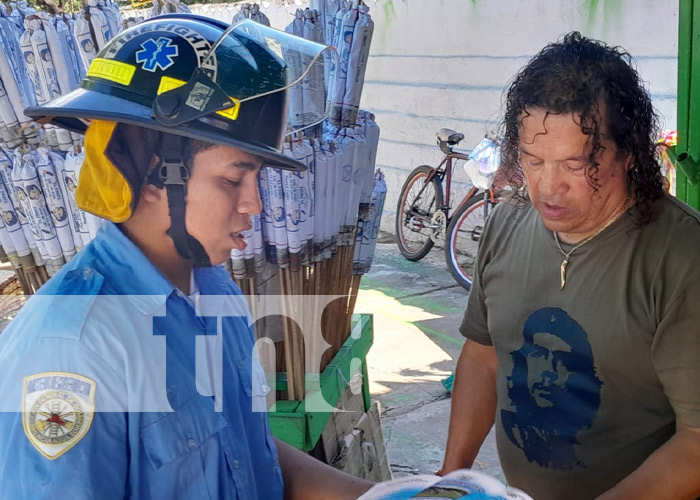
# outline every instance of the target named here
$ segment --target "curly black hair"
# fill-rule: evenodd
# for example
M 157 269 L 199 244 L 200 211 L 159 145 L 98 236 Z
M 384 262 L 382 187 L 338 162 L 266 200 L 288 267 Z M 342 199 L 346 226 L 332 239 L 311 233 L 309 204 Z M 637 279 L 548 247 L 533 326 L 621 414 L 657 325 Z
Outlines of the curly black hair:
M 586 173 L 589 184 L 595 189 L 599 188 L 597 174 L 599 166 L 595 158 L 601 149 L 601 135 L 606 133 L 616 146 L 619 154 L 632 157 L 632 167 L 627 174 L 629 192 L 636 200 L 638 211 L 636 222 L 641 226 L 652 219 L 652 202 L 662 196 L 665 184 L 660 168 L 655 140 L 659 133 L 658 119 L 648 94 L 634 66 L 631 55 L 620 47 L 611 47 L 602 42 L 584 37 L 578 32 L 571 32 L 555 43 L 548 44 L 516 74 L 506 93 L 505 113 L 501 132 L 503 137 L 501 175 L 515 191 L 515 197 L 521 201 L 528 200 L 519 154 L 519 133 L 523 119 L 531 108 L 541 108 L 552 114 L 573 114 L 578 116 L 582 132 L 591 138 L 590 164 Z

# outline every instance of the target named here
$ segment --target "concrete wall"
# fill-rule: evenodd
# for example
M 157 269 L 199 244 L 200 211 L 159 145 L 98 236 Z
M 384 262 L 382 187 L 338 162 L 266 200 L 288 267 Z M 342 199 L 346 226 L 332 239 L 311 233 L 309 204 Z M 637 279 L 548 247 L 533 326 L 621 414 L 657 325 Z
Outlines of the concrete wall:
M 488 129 L 496 129 L 500 117 L 503 90 L 513 74 L 547 43 L 572 30 L 624 47 L 636 58 L 638 69 L 648 88 L 667 128 L 675 128 L 676 114 L 678 0 L 413 0 L 407 1 L 385 0 L 369 5 L 376 26 L 362 106 L 375 112 L 382 131 L 377 163 L 386 173 L 389 190 L 382 229 L 393 233 L 393 220 L 399 191 L 409 171 L 420 164 L 437 162 L 441 156 L 435 145 L 435 133 L 441 127 L 453 128 L 465 134 L 464 147 L 472 147 Z M 462 185 L 456 188 L 466 193 L 466 186 Z
M 361 107 L 373 111 L 382 130 L 377 163 L 385 171 L 389 190 L 381 230 L 392 232 L 398 193 L 407 175 L 415 166 L 438 162 L 441 156 L 435 145 L 435 132 L 442 127 L 453 128 L 466 134 L 462 147 L 469 148 L 476 144 L 488 129 L 497 128 L 501 110 L 502 93 L 512 75 L 547 43 L 572 30 L 624 47 L 634 56 L 666 128 L 676 128 L 676 106 L 678 0 L 366 0 L 375 23 L 375 30 Z M 305 0 L 297 0 L 291 4 L 260 2 L 274 27 L 281 29 L 289 23 L 296 8 L 308 5 Z M 200 5 L 193 8 L 195 12 L 230 21 L 239 7 L 232 5 Z M 463 174 L 459 168 L 456 189 L 461 193 L 467 192 Z

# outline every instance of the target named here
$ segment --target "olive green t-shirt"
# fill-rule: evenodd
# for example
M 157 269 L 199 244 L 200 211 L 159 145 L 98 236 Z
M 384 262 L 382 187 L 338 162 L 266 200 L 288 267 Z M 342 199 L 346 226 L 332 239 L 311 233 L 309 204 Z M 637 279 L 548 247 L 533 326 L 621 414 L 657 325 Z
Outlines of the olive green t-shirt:
M 460 330 L 466 337 L 483 344 L 494 345 L 498 358 L 496 434 L 500 460 L 509 483 L 526 491 L 537 500 L 590 500 L 607 490 L 636 469 L 652 453 L 673 435 L 677 421 L 690 427 L 700 427 L 700 214 L 672 197 L 666 196 L 654 203 L 655 220 L 639 228 L 630 217 L 635 207 L 572 254 L 567 268 L 565 289 L 561 290 L 560 269 L 564 257 L 531 203 L 519 209 L 510 203 L 501 203 L 490 217 L 481 240 L 475 280 Z M 573 246 L 562 245 L 567 253 Z

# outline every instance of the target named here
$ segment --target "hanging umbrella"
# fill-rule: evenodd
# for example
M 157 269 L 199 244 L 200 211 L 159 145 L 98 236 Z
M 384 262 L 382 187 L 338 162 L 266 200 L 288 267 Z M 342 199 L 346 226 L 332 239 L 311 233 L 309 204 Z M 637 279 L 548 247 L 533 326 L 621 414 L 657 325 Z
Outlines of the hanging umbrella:
M 65 94 L 78 87 L 78 73 L 69 65 L 71 60 L 70 55 L 65 51 L 57 30 L 55 26 L 56 18 L 42 13 L 41 18 L 43 31 L 39 30 L 40 35 L 34 33 L 33 37 L 37 36 L 37 40 L 43 38 L 45 43 L 37 42 L 40 52 L 41 63 L 47 75 L 47 81 L 55 80 L 60 94 Z M 71 149 L 73 141 L 69 131 L 61 128 L 54 128 L 59 149 L 65 152 Z M 68 30 L 63 22 L 59 21 L 63 26 L 63 30 L 68 34 Z M 52 82 L 47 86 L 52 89 Z
M 92 34 L 91 21 L 87 18 L 87 14 L 85 10 L 81 9 L 80 14 L 75 21 L 74 32 L 74 36 L 77 42 L 77 47 L 85 68 L 89 68 L 92 61 L 97 55 L 98 46 Z
M 289 252 L 287 236 L 286 219 L 283 184 L 281 171 L 279 169 L 269 168 L 267 177 L 270 200 L 270 204 L 273 234 L 273 239 L 276 253 L 275 258 L 276 264 L 280 267 L 288 267 L 289 263 Z
M 363 88 L 366 69 L 370 50 L 370 46 L 374 28 L 373 22 L 368 13 L 370 9 L 365 5 L 359 5 L 358 10 L 358 18 L 355 28 L 348 64 L 347 76 L 343 101 L 341 122 L 342 126 L 352 126 L 356 123 L 358 116 L 360 99 Z
M 97 51 L 101 50 L 111 38 L 113 34 L 111 31 L 109 23 L 104 13 L 99 7 L 99 0 L 88 0 L 86 9 L 89 15 L 89 19 L 93 32 L 96 45 Z
M 302 236 L 300 229 L 302 225 L 302 221 L 306 216 L 302 209 L 299 197 L 299 178 L 296 172 L 285 170 L 281 171 L 284 197 L 284 207 L 288 247 L 290 254 L 300 254 L 302 247 Z
M 310 183 L 311 187 L 312 207 L 313 261 L 319 261 L 322 254 L 324 242 L 324 223 L 327 217 L 326 200 L 325 192 L 326 188 L 326 181 L 328 170 L 328 159 L 322 143 L 318 141 L 314 141 L 313 147 L 314 151 L 314 164 L 313 181 Z
M 302 97 L 304 113 L 307 116 L 324 116 L 326 108 L 326 98 L 324 69 L 325 65 L 322 59 L 313 64 L 310 57 L 306 61 L 302 61 L 302 68 L 309 68 L 303 79 L 301 86 L 303 97 Z M 305 9 L 302 30 L 303 38 L 322 44 L 324 40 L 323 26 L 318 22 L 317 11 L 309 9 Z M 325 52 L 324 57 L 331 58 L 331 52 Z
M 73 176 L 74 170 L 73 165 L 75 161 L 83 161 L 76 158 L 75 152 L 70 151 L 61 162 L 54 158 L 53 164 L 55 165 L 56 177 L 67 212 L 76 251 L 78 251 L 89 243 L 90 239 L 85 212 L 77 208 L 75 201 L 75 190 L 77 183 Z
M 259 274 L 263 271 L 265 264 L 265 247 L 262 228 L 262 219 L 259 214 L 252 217 L 252 226 L 253 224 L 252 234 L 248 244 L 252 248 L 254 269 L 255 274 Z
M 340 141 L 335 139 L 328 140 L 328 146 L 332 154 L 328 158 L 329 173 L 326 196 L 329 201 L 330 209 L 329 211 L 328 242 L 325 255 L 330 259 L 331 254 L 335 252 L 340 240 L 340 233 L 344 210 L 344 199 L 348 193 L 346 181 L 343 180 L 344 172 L 348 171 L 345 160 L 345 152 Z
M 9 4 L 14 7 L 15 7 L 22 19 L 24 19 L 29 16 L 33 15 L 37 13 L 36 9 L 30 7 L 26 1 L 22 1 L 18 2 Z
M 162 6 L 162 1 L 160 0 L 152 0 L 152 7 L 147 17 L 152 18 L 157 16 L 161 14 Z
M 61 54 L 61 57 L 65 64 L 66 69 L 68 73 L 68 88 L 71 90 L 78 88 L 81 79 L 85 72 L 80 70 L 82 63 L 76 50 L 74 39 L 69 25 L 64 16 L 57 16 L 53 18 L 53 23 L 58 41 L 58 46 L 56 47 L 57 53 Z M 52 54 L 54 49 L 52 47 Z
M 374 177 L 374 186 L 371 196 L 368 210 L 363 212 L 364 217 L 360 217 L 355 253 L 354 266 L 354 274 L 365 274 L 370 270 L 373 256 L 375 251 L 378 237 L 382 213 L 387 190 L 384 174 L 379 169 Z
M 42 47 L 40 50 L 43 62 L 51 71 L 57 83 L 59 94 L 65 94 L 77 88 L 79 82 L 75 81 L 75 74 L 69 69 L 68 65 L 69 59 L 65 59 L 63 50 L 55 24 L 55 18 L 46 14 L 41 14 L 41 32 L 43 40 Z
M 250 10 L 250 19 L 261 24 L 266 26 L 270 26 L 270 22 L 268 17 L 260 10 L 260 5 L 254 3 Z
M 80 172 L 85 158 L 84 153 L 78 155 L 74 155 L 72 163 L 66 162 L 65 165 L 66 172 L 73 173 L 72 177 L 76 190 L 80 177 Z M 86 222 L 89 238 L 90 241 L 95 237 L 103 219 L 90 213 L 88 213 L 78 209 L 80 213 L 82 213 Z M 74 200 L 74 194 L 70 198 Z
M 111 0 L 98 0 L 96 6 L 97 8 L 103 16 L 108 27 L 108 30 L 105 34 L 105 41 L 108 41 L 121 31 L 122 27 L 119 10 Z
M 68 15 L 64 13 L 63 20 L 69 31 L 70 37 L 66 36 L 65 45 L 67 45 L 70 56 L 78 70 L 78 82 L 82 81 L 85 76 L 90 63 L 96 55 L 94 52 L 94 41 L 89 42 L 92 38 L 89 29 L 89 24 L 83 26 L 88 28 L 87 39 L 84 34 L 82 37 L 84 43 L 82 45 L 89 47 L 91 44 L 93 48 L 93 54 L 83 54 L 84 49 L 79 41 L 76 31 L 76 20 Z M 70 135 L 74 145 L 83 145 L 83 135 L 71 131 Z M 73 15 L 79 18 L 80 12 Z
M 119 5 L 117 1 L 109 0 L 105 0 L 106 5 L 114 11 L 116 16 L 117 22 L 117 26 L 116 30 L 113 34 L 113 37 L 124 28 L 124 21 L 120 9 Z M 178 12 L 190 13 L 191 11 L 187 7 L 185 11 L 180 11 Z
M 268 259 L 272 264 L 276 263 L 276 259 L 275 236 L 274 231 L 272 209 L 269 191 L 269 178 L 268 180 L 269 167 L 263 167 L 258 176 L 258 183 L 262 207 L 260 215 L 261 223 L 261 230 L 266 244 L 265 249 Z
M 59 155 L 52 153 L 45 147 L 39 147 L 35 153 L 35 165 L 41 188 L 46 204 L 46 208 L 50 214 L 49 220 L 54 227 L 63 256 L 67 263 L 76 253 L 74 236 L 71 229 L 70 218 L 71 213 L 65 203 L 58 179 L 55 164 L 62 164 L 63 160 Z
M 36 166 L 36 150 L 31 153 L 25 154 L 22 158 L 22 177 L 26 195 L 30 209 L 28 213 L 30 220 L 33 218 L 35 224 L 39 235 L 42 240 L 48 256 L 46 263 L 47 271 L 50 275 L 55 274 L 65 262 L 59 240 L 48 209 L 44 194 L 42 190 Z
M 318 141 L 315 140 L 305 139 L 302 145 L 304 149 L 303 152 L 304 162 L 307 166 L 307 172 L 300 172 L 301 182 L 301 192 L 300 194 L 302 206 L 307 214 L 303 231 L 304 235 L 303 238 L 306 243 L 304 259 L 305 264 L 309 264 L 313 262 L 314 251 L 313 253 L 315 235 L 314 230 L 315 226 L 316 210 L 314 194 L 315 190 L 316 164 L 316 160 L 318 149 Z
M 41 19 L 35 19 L 30 22 L 31 37 L 30 38 L 39 78 L 42 84 L 42 88 L 46 90 L 48 99 L 53 99 L 61 96 L 61 91 L 51 52 L 48 43 L 47 36 L 43 29 Z
M 62 17 L 63 25 L 59 20 L 57 23 L 57 29 L 60 38 L 63 31 L 59 26 L 64 26 L 68 29 L 68 34 L 64 35 L 66 40 L 61 43 L 68 48 L 68 53 L 74 65 L 77 69 L 78 81 L 79 83 L 86 75 L 87 67 L 80 53 L 78 40 L 77 40 L 75 31 L 76 21 L 73 17 L 66 13 Z
M 74 35 L 75 22 L 69 15 L 65 14 L 56 18 L 56 29 L 59 39 L 64 59 L 65 59 L 72 74 L 71 77 L 73 89 L 77 88 L 81 80 L 86 74 L 86 69 L 77 49 L 76 41 Z
M 4 18 L 0 18 L 0 77 L 4 87 L 19 123 L 23 124 L 32 120 L 23 113 L 25 108 L 36 104 L 36 99 L 20 48 L 17 27 L 10 21 Z
M 13 179 L 13 160 L 4 151 L 0 151 L 0 177 L 5 185 L 17 218 L 22 230 L 23 235 L 31 253 L 38 265 L 43 265 L 37 246 L 30 228 L 25 208 L 21 204 L 16 195 L 17 191 Z M 21 245 L 16 244 L 18 249 Z
M 335 38 L 340 56 L 338 64 L 334 75 L 332 69 L 330 77 L 332 82 L 329 90 L 330 112 L 329 120 L 334 124 L 340 124 L 342 117 L 342 108 L 348 74 L 350 55 L 355 34 L 355 27 L 358 17 L 358 9 L 352 8 L 343 15 L 340 31 L 336 31 Z
M 32 32 L 28 28 L 20 38 L 20 48 L 27 68 L 29 79 L 33 87 L 37 104 L 44 104 L 50 100 L 49 91 L 44 80 L 40 79 L 39 70 L 33 48 L 31 38 Z
M 340 51 L 342 39 L 342 29 L 343 21 L 347 13 L 351 9 L 351 5 L 349 1 L 340 1 L 335 17 L 332 21 L 333 23 L 332 36 L 332 40 L 331 45 Z M 327 22 L 331 22 L 329 19 Z
M 232 20 L 232 24 L 251 18 L 251 7 L 252 7 L 250 3 L 242 3 L 239 10 L 234 16 Z
M 384 174 L 379 170 L 375 177 L 375 188 L 372 194 L 372 204 L 374 208 L 374 219 L 371 225 L 372 232 L 369 236 L 369 241 L 363 239 L 361 256 L 364 263 L 364 272 L 368 272 L 371 267 L 372 259 L 374 255 L 379 234 L 381 220 L 387 191 L 387 187 Z
M 342 133 L 343 135 L 342 142 L 344 154 L 343 176 L 343 180 L 346 192 L 343 197 L 343 205 L 344 209 L 341 224 L 341 245 L 351 245 L 354 240 L 354 230 L 356 226 L 360 192 L 359 185 L 359 172 L 362 154 L 362 143 L 355 137 L 355 133 L 353 129 L 344 129 Z
M 345 4 L 345 11 L 348 7 L 344 0 L 312 0 L 309 8 L 317 11 L 318 21 L 323 32 L 323 43 L 330 46 L 334 46 L 334 39 L 336 15 L 341 8 L 341 4 Z M 330 82 L 331 63 L 329 54 L 325 54 L 324 75 L 325 82 Z
M 293 238 L 298 239 L 300 256 L 302 264 L 309 264 L 312 259 L 308 252 L 309 246 L 308 242 L 313 240 L 313 222 L 310 218 L 312 214 L 310 187 L 309 183 L 313 168 L 313 158 L 314 152 L 309 139 L 301 141 L 295 141 L 290 149 L 289 145 L 284 149 L 288 154 L 307 166 L 307 172 L 283 172 L 283 179 L 285 179 L 285 203 L 288 232 L 290 232 L 290 225 L 294 234 Z M 290 236 L 290 253 L 293 250 Z M 294 178 L 290 178 L 288 174 L 293 174 Z
M 244 252 L 237 249 L 232 249 L 231 254 L 231 272 L 234 279 L 238 280 L 242 280 L 248 278 L 245 261 L 245 257 Z
M 288 89 L 289 115 L 289 121 L 294 128 L 298 128 L 302 126 L 304 122 L 304 112 L 303 93 L 301 85 L 295 85 Z M 304 66 L 299 53 L 292 47 L 283 47 L 285 54 L 285 58 L 288 64 L 289 77 L 290 81 L 294 81 L 302 75 Z M 304 15 L 303 10 L 297 8 L 294 19 L 285 29 L 286 32 L 296 36 L 303 37 L 304 27 Z
M 169 6 L 174 6 L 175 10 L 174 12 L 181 13 L 191 13 L 191 11 L 187 5 L 182 2 L 178 0 L 166 0 L 166 4 L 171 5 Z
M 10 241 L 10 243 L 2 242 L 2 245 L 8 255 L 10 254 L 9 247 L 13 247 L 12 251 L 21 257 L 29 255 L 30 251 L 17 214 L 11 198 L 9 194 L 8 187 L 2 179 L 0 179 L 0 216 Z
M 338 79 L 340 75 L 340 66 L 342 59 L 341 42 L 343 38 L 341 36 L 343 21 L 346 13 L 349 12 L 349 4 L 341 0 L 340 6 L 333 21 L 327 20 L 327 24 L 332 23 L 332 40 L 331 45 L 337 49 L 339 54 L 338 60 L 332 61 L 328 66 L 329 68 L 326 74 L 327 90 L 327 100 L 330 110 L 338 85 Z M 339 124 L 331 119 L 328 121 L 333 124 Z
M 4 86 L 0 79 L 0 118 L 2 122 L 3 141 L 10 147 L 14 147 L 22 143 L 22 137 L 19 128 L 19 122 Z
M 31 234 L 34 246 L 38 252 L 39 261 L 42 261 L 50 275 L 52 272 L 52 264 L 46 244 L 41 232 L 36 216 L 30 203 L 27 191 L 28 186 L 33 180 L 31 172 L 27 172 L 24 166 L 27 161 L 31 161 L 31 154 L 23 154 L 19 147 L 15 152 L 12 175 L 13 183 L 19 205 L 22 207 L 22 212 L 26 217 Z
M 360 154 L 356 161 L 359 166 L 359 170 L 356 174 L 358 179 L 359 193 L 359 213 L 358 217 L 362 218 L 362 211 L 368 209 L 372 195 L 374 184 L 374 169 L 376 158 L 376 153 L 379 136 L 379 127 L 364 113 L 361 114 L 357 123 L 356 131 L 361 131 L 358 137 L 361 142 L 361 149 Z
M 9 231 L 4 221 L 4 219 L 0 218 L 0 246 L 8 259 L 12 258 L 13 260 L 17 257 L 17 253 Z M 0 204 L 2 196 L 0 193 Z

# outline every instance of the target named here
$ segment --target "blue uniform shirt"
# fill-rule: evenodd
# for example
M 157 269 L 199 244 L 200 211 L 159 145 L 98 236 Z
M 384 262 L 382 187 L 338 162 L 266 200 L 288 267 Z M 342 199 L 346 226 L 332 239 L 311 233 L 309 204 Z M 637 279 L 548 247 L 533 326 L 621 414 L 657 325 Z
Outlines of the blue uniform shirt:
M 223 499 L 282 499 L 283 493 L 281 470 L 265 413 L 253 410 L 264 408 L 267 388 L 260 364 L 253 354 L 254 339 L 247 319 L 230 314 L 201 313 L 208 308 L 199 303 L 215 296 L 218 309 L 243 311 L 240 292 L 222 267 L 195 269 L 193 277 L 200 294 L 192 300 L 176 289 L 114 224 L 105 222 L 92 242 L 31 298 L 0 338 L 0 498 L 5 499 Z

